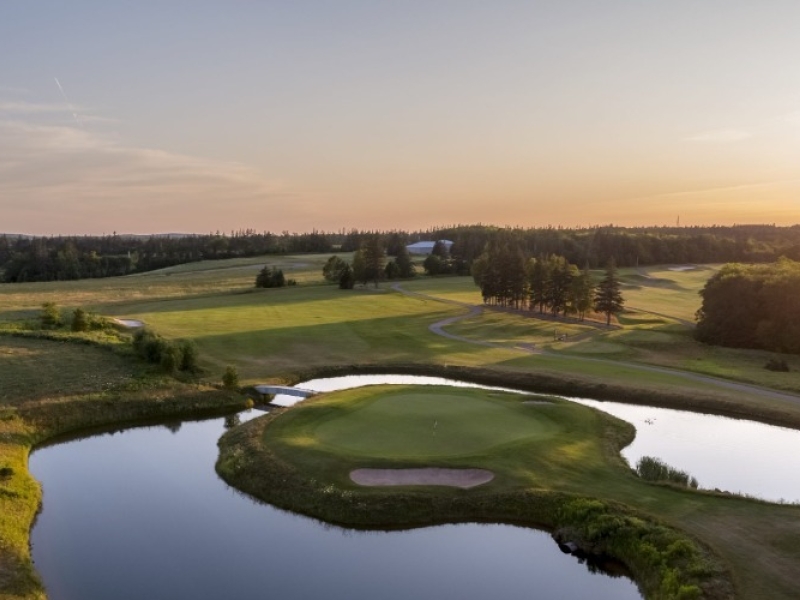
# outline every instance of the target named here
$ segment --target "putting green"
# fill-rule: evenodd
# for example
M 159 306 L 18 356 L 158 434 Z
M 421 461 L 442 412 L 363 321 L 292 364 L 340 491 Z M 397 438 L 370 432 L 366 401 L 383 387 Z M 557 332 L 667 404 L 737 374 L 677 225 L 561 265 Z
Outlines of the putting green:
M 520 441 L 553 437 L 562 428 L 547 415 L 548 406 L 537 410 L 520 404 L 519 399 L 503 394 L 494 394 L 472 390 L 461 392 L 433 388 L 421 391 L 417 388 L 402 388 L 382 393 L 365 401 L 349 406 L 347 410 L 315 424 L 312 431 L 306 431 L 306 440 L 313 439 L 318 446 L 350 454 L 388 459 L 408 459 L 450 457 L 478 454 L 497 446 Z

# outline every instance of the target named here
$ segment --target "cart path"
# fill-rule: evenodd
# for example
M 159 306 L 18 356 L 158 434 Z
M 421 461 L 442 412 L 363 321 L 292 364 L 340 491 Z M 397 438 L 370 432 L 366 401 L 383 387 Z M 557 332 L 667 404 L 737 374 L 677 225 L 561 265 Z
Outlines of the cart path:
M 399 283 L 392 284 L 392 290 L 408 296 L 458 306 L 468 309 L 467 313 L 444 319 L 430 325 L 428 329 L 434 334 L 453 340 L 480 346 L 508 349 L 534 354 L 545 355 L 549 358 L 575 362 L 588 362 L 611 365 L 618 365 L 645 372 L 664 374 L 711 385 L 720 388 L 800 405 L 800 395 L 770 389 L 751 384 L 735 382 L 730 380 L 680 370 L 637 363 L 574 355 L 567 356 L 545 349 L 536 348 L 532 345 L 516 344 L 475 340 L 447 332 L 444 328 L 456 322 L 481 315 L 486 307 L 403 289 Z M 537 318 L 535 313 L 531 313 L 531 318 Z

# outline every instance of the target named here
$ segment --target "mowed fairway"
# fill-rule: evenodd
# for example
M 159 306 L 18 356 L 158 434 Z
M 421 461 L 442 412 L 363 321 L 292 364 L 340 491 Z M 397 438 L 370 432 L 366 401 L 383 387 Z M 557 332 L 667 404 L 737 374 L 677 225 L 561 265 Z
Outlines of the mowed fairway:
M 388 392 L 376 398 L 359 404 L 350 412 L 332 418 L 313 430 L 311 434 L 321 446 L 358 455 L 389 459 L 434 458 L 474 454 L 499 446 L 527 439 L 552 437 L 560 428 L 542 411 L 532 411 L 529 406 L 500 400 L 487 394 L 466 394 L 445 390 L 433 390 L 422 388 L 409 388 Z
M 466 364 L 491 364 L 517 356 L 513 351 L 475 346 L 436 336 L 427 331 L 429 326 L 439 320 L 463 313 L 465 309 L 436 302 L 410 298 L 383 288 L 377 290 L 369 288 L 346 292 L 331 285 L 261 290 L 182 300 L 169 300 L 143 305 L 131 315 L 144 321 L 161 334 L 171 338 L 191 338 L 197 343 L 206 367 L 219 374 L 227 364 L 235 364 L 243 381 L 256 383 L 270 377 L 285 375 L 312 368 L 338 365 L 451 361 Z

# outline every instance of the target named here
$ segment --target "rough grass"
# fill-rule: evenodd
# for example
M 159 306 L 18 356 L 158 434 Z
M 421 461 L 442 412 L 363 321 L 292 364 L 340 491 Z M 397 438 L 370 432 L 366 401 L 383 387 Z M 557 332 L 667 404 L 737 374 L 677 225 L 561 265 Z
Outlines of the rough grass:
M 0 335 L 0 406 L 16 406 L 32 400 L 91 393 L 114 388 L 129 381 L 140 370 L 129 360 L 96 347 L 65 342 L 50 342 L 29 338 Z

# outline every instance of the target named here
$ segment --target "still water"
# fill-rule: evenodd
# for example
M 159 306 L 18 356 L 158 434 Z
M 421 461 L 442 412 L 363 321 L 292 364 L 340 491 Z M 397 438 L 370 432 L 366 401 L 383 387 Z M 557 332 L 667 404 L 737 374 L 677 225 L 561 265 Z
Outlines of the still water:
M 258 503 L 226 486 L 215 474 L 216 442 L 224 431 L 224 418 L 103 434 L 39 449 L 30 457 L 30 470 L 44 488 L 43 510 L 32 531 L 33 556 L 51 600 L 180 600 L 273 598 L 283 600 L 324 598 L 329 599 L 515 599 L 562 600 L 581 598 L 625 600 L 641 597 L 630 579 L 593 573 L 572 556 L 563 554 L 545 532 L 502 525 L 448 525 L 403 532 L 360 532 L 335 528 Z

